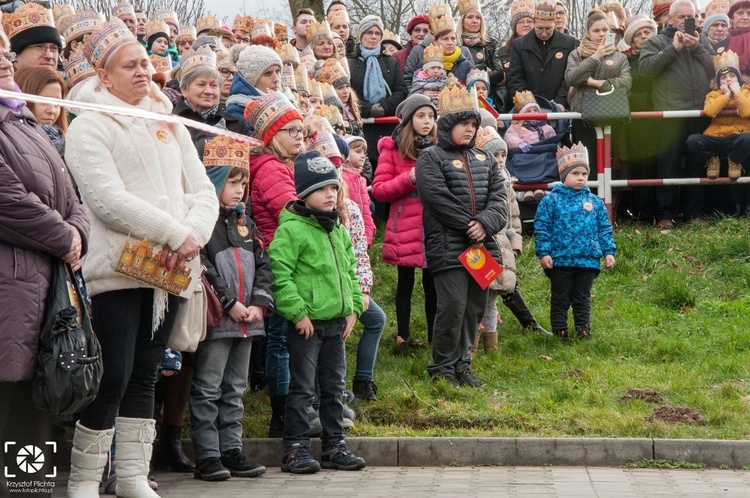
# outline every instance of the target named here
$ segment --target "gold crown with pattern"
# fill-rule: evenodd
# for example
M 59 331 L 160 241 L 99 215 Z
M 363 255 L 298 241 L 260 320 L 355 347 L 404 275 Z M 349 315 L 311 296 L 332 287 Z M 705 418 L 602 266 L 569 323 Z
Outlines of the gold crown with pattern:
M 434 36 L 450 31 L 455 31 L 455 22 L 452 16 L 443 16 L 438 18 L 430 18 L 430 23 L 431 31 Z
M 535 4 L 533 0 L 517 0 L 512 3 L 511 8 L 511 19 L 519 19 L 523 17 L 531 17 L 533 18 L 535 10 Z
M 221 26 L 221 25 L 218 19 L 210 14 L 206 16 L 197 20 L 195 25 L 198 35 L 204 31 L 214 30 L 218 30 Z
M 250 16 L 244 16 L 237 14 L 234 19 L 232 29 L 232 31 L 242 31 L 248 34 L 251 34 L 254 24 L 254 19 Z
M 138 43 L 136 39 L 131 32 L 120 19 L 115 17 L 108 22 L 102 24 L 92 33 L 85 38 L 84 43 L 84 53 L 87 59 L 94 68 L 104 68 L 108 59 L 114 51 L 126 44 L 134 42 Z
M 168 55 L 164 56 L 156 54 L 152 54 L 148 57 L 156 73 L 163 73 L 165 74 L 170 72 L 172 68 L 171 61 L 171 57 Z
M 181 26 L 179 29 L 178 34 L 175 38 L 175 43 L 185 40 L 189 40 L 194 41 L 197 39 L 197 32 L 195 27 L 191 26 Z
M 513 98 L 514 105 L 517 111 L 520 111 L 524 107 L 529 104 L 537 104 L 537 101 L 531 91 L 526 90 L 524 91 L 516 92 Z
M 440 116 L 462 112 L 478 112 L 477 96 L 475 90 L 468 91 L 466 88 L 460 85 L 455 85 L 450 88 L 446 87 L 440 92 L 438 97 L 439 111 Z
M 707 4 L 705 8 L 705 17 L 707 18 L 712 15 L 725 15 L 729 12 L 730 2 L 727 0 L 713 0 Z
M 310 114 L 304 119 L 303 126 L 305 132 L 305 136 L 309 137 L 312 140 L 317 133 L 328 133 L 333 134 L 335 133 L 329 121 L 321 116 L 313 114 Z
M 333 58 L 326 59 L 319 70 L 316 79 L 321 82 L 329 84 L 334 88 L 345 84 L 349 84 L 349 77 L 337 59 Z
M 111 12 L 111 16 L 118 18 L 121 16 L 126 15 L 130 16 L 135 17 L 135 10 L 132 4 L 128 2 L 120 2 L 113 6 Z
M 96 12 L 88 10 L 81 10 L 72 15 L 66 16 L 61 24 L 61 28 L 60 32 L 66 43 L 76 40 L 80 40 L 86 35 L 90 34 L 100 26 L 103 22 L 100 17 Z
M 157 10 L 152 17 L 153 20 L 161 20 L 165 21 L 168 25 L 173 27 L 179 31 L 179 21 L 177 13 L 173 10 L 165 8 Z
M 555 21 L 555 16 L 556 2 L 553 0 L 537 0 L 535 5 L 534 16 L 534 20 L 549 21 Z
M 281 85 L 285 88 L 296 91 L 295 70 L 291 64 L 284 64 L 281 69 L 280 78 Z
M 444 61 L 444 56 L 442 48 L 434 44 L 430 44 L 423 52 L 423 65 L 430 63 L 439 63 L 442 68 Z
M 96 74 L 96 71 L 91 66 L 81 50 L 72 54 L 69 59 L 64 61 L 63 67 L 64 69 L 64 78 L 69 89 L 71 89 L 78 83 Z
M 273 20 L 266 18 L 258 18 L 260 19 L 255 19 L 253 28 L 251 34 L 251 38 L 255 39 L 259 37 L 265 37 L 274 38 L 273 31 Z
M 131 240 L 127 240 L 117 265 L 116 272 L 126 275 L 166 291 L 174 295 L 178 295 L 189 287 L 192 278 L 190 270 L 185 268 L 184 265 L 179 265 L 170 270 L 160 264 L 162 250 L 154 254 L 154 246 L 149 243 L 148 239 L 144 238 L 131 246 Z
M 337 126 L 344 126 L 344 120 L 342 115 L 339 109 L 335 106 L 323 104 L 315 110 L 314 114 L 325 118 L 334 129 Z
M 324 102 L 329 102 L 329 99 L 341 102 L 333 86 L 329 84 L 324 82 L 320 82 L 319 84 Z
M 3 13 L 2 18 L 2 24 L 3 30 L 7 35 L 11 39 L 18 34 L 28 29 L 45 26 L 50 27 L 54 27 L 54 23 L 51 11 L 35 3 L 26 3 L 13 13 Z
M 472 9 L 480 13 L 481 13 L 481 6 L 479 0 L 458 0 L 458 8 L 460 16 L 462 16 Z
M 310 99 L 317 98 L 323 101 L 323 95 L 321 85 L 317 80 L 313 79 L 308 79 L 308 91 Z
M 296 67 L 299 65 L 300 60 L 298 50 L 292 45 L 287 43 L 280 46 L 276 51 L 281 59 L 283 64 L 290 64 Z
M 203 163 L 206 168 L 213 167 L 227 167 L 232 168 L 236 167 L 245 169 L 249 169 L 249 159 L 251 146 L 249 141 L 241 141 L 228 137 L 222 136 L 218 136 L 205 143 L 203 159 Z
M 335 11 L 331 11 L 328 15 L 327 20 L 331 26 L 342 23 L 349 25 L 351 25 L 350 18 L 346 10 L 339 10 Z
M 332 39 L 333 35 L 328 22 L 326 21 L 320 22 L 313 21 L 308 25 L 306 33 L 306 37 L 309 43 L 314 39 L 319 36 L 325 36 Z
M 312 150 L 316 150 L 320 152 L 329 159 L 338 157 L 341 158 L 341 156 L 332 130 L 322 129 L 313 134 L 308 136 L 306 140 L 306 148 L 308 151 Z M 321 116 L 317 116 L 314 114 L 307 119 L 316 118 L 322 122 L 328 123 L 328 121 Z
M 273 27 L 274 33 L 275 38 L 280 42 L 284 42 L 288 41 L 288 30 L 286 24 L 274 23 Z
M 434 4 L 429 7 L 428 14 L 429 19 L 436 19 L 445 16 L 452 17 L 452 11 L 449 3 L 440 3 L 438 4 Z
M 674 0 L 653 0 L 654 6 L 670 5 L 672 4 Z
M 385 29 L 383 34 L 382 41 L 382 42 L 389 41 L 395 42 L 399 45 L 401 45 L 401 41 L 400 36 L 393 32 L 387 29 Z
M 294 72 L 295 85 L 296 91 L 301 92 L 310 93 L 309 86 L 309 79 L 306 66 L 304 63 L 300 63 L 296 68 Z
M 191 49 L 184 52 L 181 58 L 181 73 L 183 77 L 190 71 L 199 67 L 204 67 L 216 68 L 216 54 L 208 45 L 204 45 L 195 50 Z
M 731 50 L 728 50 L 718 55 L 715 55 L 713 58 L 714 67 L 717 72 L 722 69 L 726 68 L 728 72 L 730 68 L 736 69 L 738 73 L 740 70 L 740 64 L 739 57 L 736 53 Z M 721 73 L 724 74 L 725 71 Z
M 58 4 L 60 5 L 55 5 L 52 9 L 53 20 L 56 21 L 60 18 L 66 15 L 70 15 L 74 14 L 74 9 L 71 5 L 67 4 Z
M 585 146 L 581 143 L 576 143 L 569 148 L 565 146 L 557 148 L 556 156 L 558 165 L 558 169 L 560 172 L 576 166 L 584 166 L 588 167 L 588 152 Z
M 170 30 L 168 24 L 163 20 L 152 20 L 147 22 L 145 26 L 147 40 L 152 36 L 158 33 L 164 33 L 169 40 Z
M 475 139 L 475 147 L 481 149 L 490 142 L 501 138 L 497 131 L 491 125 L 486 127 L 480 128 L 477 132 Z
M 466 83 L 467 87 L 473 83 L 477 81 L 482 81 L 489 85 L 489 81 L 489 77 L 487 71 L 475 68 L 470 70 L 466 77 Z M 489 86 L 488 86 L 487 90 L 489 91 Z

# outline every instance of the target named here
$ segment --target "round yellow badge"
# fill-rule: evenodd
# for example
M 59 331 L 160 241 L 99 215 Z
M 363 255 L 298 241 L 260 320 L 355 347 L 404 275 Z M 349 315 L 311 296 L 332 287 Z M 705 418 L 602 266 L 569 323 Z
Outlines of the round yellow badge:
M 480 52 L 479 52 L 475 55 L 477 59 L 482 60 L 484 57 L 484 55 Z
M 558 52 L 555 54 L 555 58 L 559 60 L 562 59 L 563 59 L 564 55 L 562 52 Z
M 485 266 L 486 258 L 484 252 L 477 248 L 471 248 L 467 255 L 467 263 L 469 267 L 475 270 L 480 269 Z
M 593 209 L 593 205 L 592 203 L 587 201 L 588 202 L 584 202 L 583 207 L 584 209 L 588 211 L 592 211 Z
M 463 168 L 463 164 L 462 161 L 458 160 L 453 160 L 452 163 L 452 165 L 456 168 L 460 169 Z
M 605 63 L 607 66 L 611 66 L 614 65 L 614 61 L 610 60 L 606 60 L 608 61 L 605 61 Z
M 247 236 L 249 234 L 249 230 L 247 226 L 243 225 L 238 225 L 238 233 L 243 237 Z
M 480 153 L 481 154 L 476 154 L 476 158 L 480 161 L 482 161 L 486 160 L 486 156 L 485 155 Z
M 503 67 L 506 68 L 508 68 L 510 66 L 510 62 L 508 61 L 507 61 L 503 63 Z
M 156 132 L 156 135 L 159 141 L 163 143 L 167 144 L 171 142 L 171 139 L 169 135 L 166 131 L 160 130 Z

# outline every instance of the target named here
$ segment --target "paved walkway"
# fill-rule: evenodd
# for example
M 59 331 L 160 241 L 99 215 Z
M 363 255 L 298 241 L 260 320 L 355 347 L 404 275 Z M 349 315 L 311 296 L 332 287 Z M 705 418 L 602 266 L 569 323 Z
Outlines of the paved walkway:
M 750 497 L 750 471 L 718 470 L 674 470 L 589 467 L 372 467 L 359 472 L 325 471 L 305 476 L 293 476 L 276 468 L 270 468 L 264 476 L 253 479 L 233 478 L 221 483 L 208 483 L 193 479 L 190 474 L 156 473 L 160 496 L 197 498 L 268 497 L 385 497 L 462 497 L 590 497 Z M 64 496 L 64 483 L 59 481 L 53 496 Z

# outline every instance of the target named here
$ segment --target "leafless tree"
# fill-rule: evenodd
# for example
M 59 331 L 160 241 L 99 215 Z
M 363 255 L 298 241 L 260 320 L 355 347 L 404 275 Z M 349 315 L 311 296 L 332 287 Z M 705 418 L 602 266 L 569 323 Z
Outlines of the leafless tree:
M 316 18 L 321 21 L 325 15 L 324 0 L 289 0 L 289 6 L 292 18 L 302 8 L 311 8 L 316 14 Z
M 133 0 L 132 2 L 136 10 L 143 10 L 149 18 L 157 10 L 163 8 L 170 8 L 176 12 L 181 23 L 188 25 L 194 25 L 196 20 L 207 15 L 205 0 Z M 75 10 L 87 9 L 103 13 L 108 17 L 112 7 L 120 0 L 51 0 L 51 5 L 66 4 L 71 4 Z

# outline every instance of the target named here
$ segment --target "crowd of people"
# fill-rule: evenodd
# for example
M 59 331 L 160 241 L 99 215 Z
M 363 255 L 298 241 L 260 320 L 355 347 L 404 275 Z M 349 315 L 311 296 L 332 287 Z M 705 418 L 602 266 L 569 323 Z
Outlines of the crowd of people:
M 606 269 L 614 266 L 616 248 L 604 203 L 585 186 L 596 166 L 594 127 L 574 120 L 571 135 L 552 120 L 501 121 L 497 113 L 581 112 L 591 94 L 626 91 L 632 111 L 704 109 L 709 119 L 642 120 L 617 128 L 613 160 L 629 178 L 741 177 L 748 154 L 750 87 L 744 83 L 750 64 L 750 0 L 712 0 L 702 15 L 693 0 L 655 0 L 652 16 L 628 12 L 615 0 L 591 10 L 579 39 L 568 31 L 568 6 L 561 0 L 515 0 L 510 8 L 510 37 L 503 42 L 489 33 L 479 0 L 458 0 L 458 20 L 451 4 L 436 4 L 407 22 L 405 43 L 374 14 L 352 21 L 343 0 L 332 0 L 322 19 L 305 7 L 296 13 L 291 26 L 238 13 L 230 26 L 209 15 L 185 26 L 174 11 L 160 8 L 149 18 L 125 1 L 104 13 L 18 1 L 3 3 L 0 74 L 0 207 L 0 321 L 6 325 L 0 339 L 0 435 L 33 442 L 50 439 L 50 418 L 34 407 L 30 391 L 53 264 L 60 260 L 85 277 L 94 329 L 102 350 L 103 372 L 97 396 L 75 419 L 68 497 L 94 497 L 102 490 L 124 497 L 158 496 L 150 468 L 166 468 L 209 481 L 261 476 L 267 469 L 242 453 L 243 393 L 266 388 L 272 409 L 267 436 L 284 439 L 281 470 L 294 473 L 362 469 L 366 460 L 347 449 L 344 433 L 356 416 L 349 403 L 377 399 L 376 358 L 387 317 L 370 293 L 376 284 L 370 257 L 397 267 L 395 348 L 425 347 L 410 318 L 417 268 L 421 273 L 430 361 L 426 368 L 431 378 L 457 388 L 483 386 L 470 367 L 481 339 L 486 352 L 497 348 L 498 296 L 525 330 L 569 341 L 568 312 L 572 306 L 576 337 L 591 341 L 591 291 L 603 258 Z M 166 347 L 186 300 L 115 271 L 130 238 L 160 244 L 159 264 L 171 271 L 199 258 L 206 278 L 221 303 L 223 315 L 193 353 Z M 666 230 L 679 217 L 696 223 L 715 207 L 701 187 L 665 187 L 634 191 L 630 210 L 635 218 Z M 551 283 L 550 332 L 542 327 L 521 294 L 515 260 L 523 249 L 519 202 L 537 202 L 535 253 Z M 561 182 L 550 191 L 515 191 L 506 162 L 543 153 L 552 155 L 552 174 Z M 469 269 L 490 257 L 506 270 L 485 286 Z M 750 216 L 748 186 L 729 186 L 732 214 Z M 378 208 L 386 210 L 382 254 L 372 254 Z M 344 344 L 360 321 L 355 365 L 347 366 Z M 195 462 L 186 457 L 180 442 L 188 409 Z M 204 128 L 142 118 L 142 111 L 175 115 Z M 399 125 L 363 124 L 363 118 L 397 116 Z M 310 456 L 310 437 L 323 439 L 320 462 Z M 59 99 L 44 102 L 11 97 L 13 92 Z M 347 369 L 355 371 L 347 391 Z

